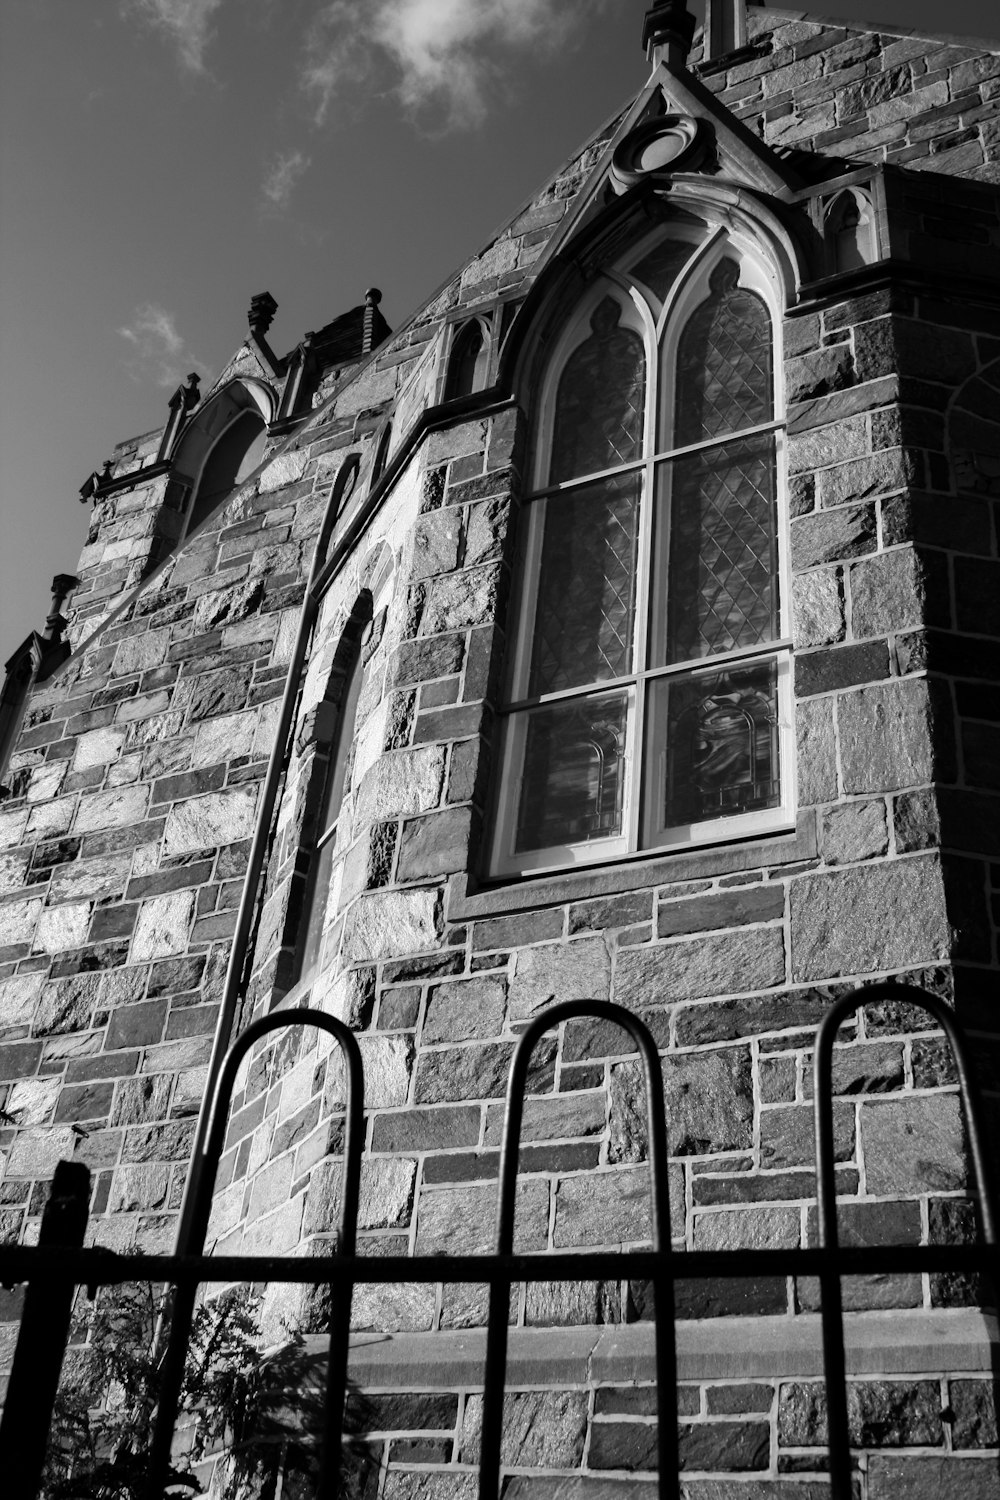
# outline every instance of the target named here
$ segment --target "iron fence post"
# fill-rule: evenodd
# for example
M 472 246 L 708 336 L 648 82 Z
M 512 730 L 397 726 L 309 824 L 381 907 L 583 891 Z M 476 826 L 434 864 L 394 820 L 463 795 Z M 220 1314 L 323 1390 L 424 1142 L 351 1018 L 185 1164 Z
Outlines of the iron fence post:
M 0 1471 L 4 1476 L 4 1493 L 8 1500 L 34 1500 L 40 1483 L 76 1291 L 74 1282 L 28 1282 L 0 1431 Z M 79 1249 L 83 1244 L 87 1225 L 91 1177 L 86 1165 L 62 1160 L 56 1166 L 41 1223 L 38 1245 L 50 1248 Z

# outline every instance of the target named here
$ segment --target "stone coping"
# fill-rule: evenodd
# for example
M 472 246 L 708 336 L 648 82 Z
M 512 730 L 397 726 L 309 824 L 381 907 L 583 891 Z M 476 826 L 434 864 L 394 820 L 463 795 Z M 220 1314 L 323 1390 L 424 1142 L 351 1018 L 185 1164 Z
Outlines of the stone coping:
M 892 1376 L 989 1373 L 1000 1358 L 1000 1338 L 996 1318 L 971 1309 L 845 1314 L 846 1371 L 853 1376 Z M 680 1381 L 765 1379 L 822 1377 L 823 1369 L 820 1316 L 798 1315 L 677 1322 L 678 1368 Z M 515 1328 L 508 1331 L 507 1386 L 523 1387 L 642 1383 L 655 1381 L 653 1323 L 559 1328 Z M 415 1390 L 482 1388 L 486 1345 L 485 1329 L 395 1334 L 357 1333 L 352 1336 L 349 1371 L 351 1380 L 366 1389 Z M 327 1348 L 325 1336 L 313 1335 L 306 1342 L 317 1355 Z
M 595 868 L 568 868 L 561 873 L 524 879 L 476 890 L 467 875 L 451 876 L 447 890 L 447 919 L 453 923 L 473 918 L 526 910 L 634 890 L 797 863 L 817 857 L 815 814 L 810 810 L 799 814 L 794 832 L 773 833 L 754 840 L 661 854 L 654 859 L 622 861 Z

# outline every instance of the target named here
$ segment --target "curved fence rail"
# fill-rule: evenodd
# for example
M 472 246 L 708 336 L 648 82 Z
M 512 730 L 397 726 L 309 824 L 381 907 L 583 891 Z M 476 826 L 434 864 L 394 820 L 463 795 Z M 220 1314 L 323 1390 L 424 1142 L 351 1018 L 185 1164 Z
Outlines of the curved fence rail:
M 671 1252 L 666 1130 L 661 1063 L 653 1039 L 642 1021 L 620 1006 L 596 1000 L 572 1002 L 545 1010 L 522 1034 L 512 1061 L 501 1148 L 495 1254 L 359 1257 L 355 1256 L 363 1128 L 363 1068 L 356 1038 L 334 1017 L 308 1010 L 278 1012 L 253 1024 L 231 1048 L 221 1069 L 204 1146 L 193 1164 L 188 1196 L 193 1207 L 177 1255 L 123 1255 L 83 1247 L 90 1175 L 80 1164 L 59 1163 L 37 1246 L 0 1246 L 0 1283 L 28 1283 L 0 1434 L 0 1466 L 9 1500 L 36 1500 L 76 1290 L 140 1280 L 171 1284 L 176 1288 L 149 1472 L 147 1500 L 163 1500 L 187 1348 L 199 1285 L 248 1281 L 328 1285 L 331 1290 L 330 1348 L 318 1498 L 333 1500 L 337 1492 L 350 1334 L 351 1298 L 355 1284 L 478 1282 L 490 1286 L 480 1478 L 480 1500 L 498 1500 L 509 1295 L 512 1283 L 642 1278 L 654 1285 L 660 1494 L 667 1500 L 679 1497 L 674 1284 L 678 1278 L 739 1278 L 756 1275 L 813 1276 L 820 1282 L 832 1500 L 852 1500 L 852 1481 L 841 1283 L 843 1276 L 913 1271 L 985 1274 L 1000 1291 L 997 1201 L 965 1036 L 945 1002 L 911 986 L 885 983 L 854 991 L 833 1005 L 816 1035 L 814 1077 L 819 1247 L 808 1249 Z M 838 1238 L 834 1165 L 832 1059 L 837 1030 L 862 1006 L 891 998 L 926 1010 L 944 1031 L 955 1059 L 978 1195 L 981 1241 L 976 1245 L 843 1248 Z M 514 1251 L 516 1188 L 524 1093 L 533 1048 L 548 1030 L 584 1016 L 612 1021 L 629 1033 L 640 1055 L 645 1084 L 650 1175 L 652 1250 L 519 1254 Z M 206 1256 L 203 1252 L 232 1093 L 239 1069 L 252 1047 L 272 1032 L 287 1027 L 317 1027 L 340 1044 L 347 1080 L 347 1117 L 338 1253 L 318 1257 Z

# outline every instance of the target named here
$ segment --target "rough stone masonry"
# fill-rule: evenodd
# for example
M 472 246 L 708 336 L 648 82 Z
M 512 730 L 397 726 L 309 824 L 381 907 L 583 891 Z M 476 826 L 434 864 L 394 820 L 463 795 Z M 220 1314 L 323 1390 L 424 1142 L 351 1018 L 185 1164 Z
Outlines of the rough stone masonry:
M 90 1240 L 120 1252 L 171 1248 L 270 759 L 281 777 L 253 906 L 237 1026 L 282 1004 L 325 1007 L 356 1031 L 365 1065 L 366 1132 L 359 1229 L 364 1255 L 486 1252 L 492 1245 L 504 1091 L 516 1037 L 550 1003 L 609 998 L 642 1016 L 659 1046 L 666 1084 L 672 1233 L 677 1251 L 807 1246 L 817 1241 L 810 1067 L 814 1032 L 834 997 L 860 983 L 896 976 L 947 998 L 971 1035 L 982 1087 L 995 1097 L 1000 797 L 1000 304 L 1000 47 L 751 7 L 746 45 L 716 57 L 654 48 L 653 77 L 434 298 L 367 354 L 276 360 L 258 329 L 186 420 L 192 433 L 223 391 L 262 391 L 270 430 L 264 460 L 203 523 L 184 535 L 185 488 L 155 432 L 121 446 L 98 494 L 70 618 L 71 658 L 31 694 L 0 802 L 0 1093 L 3 1234 L 31 1243 L 56 1161 L 85 1161 L 94 1177 Z M 483 880 L 523 500 L 536 419 L 529 352 L 564 319 L 574 267 L 612 256 L 679 205 L 719 216 L 744 210 L 788 252 L 788 295 L 780 341 L 786 400 L 783 487 L 794 666 L 795 816 L 777 832 L 508 880 Z M 847 1282 L 850 1416 L 861 1500 L 1000 1494 L 991 1333 L 981 1289 L 956 1276 L 896 1274 Z M 688 1500 L 819 1500 L 828 1493 L 816 1285 L 802 1277 L 679 1281 L 682 1458 Z M 508 1500 L 649 1492 L 656 1464 L 649 1286 L 629 1278 L 515 1288 L 504 1445 Z M 835 1055 L 835 1130 L 841 1237 L 856 1245 L 964 1242 L 974 1231 L 961 1111 L 944 1037 L 918 1011 L 880 1002 L 843 1030 Z M 516 1245 L 527 1251 L 644 1245 L 650 1237 L 645 1109 L 638 1063 L 622 1030 L 591 1021 L 567 1024 L 537 1048 L 529 1077 L 517 1202 Z M 354 1378 L 366 1391 L 373 1492 L 392 1500 L 462 1500 L 473 1493 L 481 1416 L 483 1285 L 358 1287 Z M 310 1036 L 262 1047 L 239 1082 L 220 1167 L 210 1241 L 219 1252 L 317 1254 L 337 1241 L 346 1081 L 336 1053 Z M 320 964 L 304 979 L 297 964 L 322 782 L 349 641 L 365 660 Z M 613 192 L 615 156 L 645 122 L 672 115 L 696 121 L 707 152 L 692 168 Z M 340 507 L 287 743 L 274 744 L 317 541 L 336 485 Z M 322 1299 L 274 1286 L 266 1295 L 268 1335 L 322 1328 Z M 480 319 L 484 369 L 471 391 L 449 397 L 449 352 L 470 318 Z M 839 262 L 830 224 L 849 190 L 869 238 L 853 265 Z M 20 1297 L 8 1293 L 0 1341 L 12 1348 Z

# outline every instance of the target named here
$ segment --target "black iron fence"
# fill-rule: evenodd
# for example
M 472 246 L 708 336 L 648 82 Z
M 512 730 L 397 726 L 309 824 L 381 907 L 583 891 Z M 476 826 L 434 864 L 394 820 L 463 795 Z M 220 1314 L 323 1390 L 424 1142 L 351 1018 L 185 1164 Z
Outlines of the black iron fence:
M 660 1058 L 650 1032 L 637 1016 L 609 1002 L 583 1000 L 554 1006 L 536 1018 L 520 1038 L 511 1066 L 501 1150 L 495 1255 L 357 1257 L 355 1253 L 363 1131 L 363 1067 L 354 1033 L 333 1017 L 311 1010 L 278 1012 L 251 1025 L 231 1048 L 220 1071 L 205 1147 L 191 1166 L 193 1213 L 176 1255 L 120 1255 L 84 1246 L 90 1173 L 79 1164 L 59 1163 L 36 1247 L 0 1246 L 0 1283 L 28 1285 L 0 1433 L 0 1468 L 7 1500 L 36 1500 L 76 1291 L 140 1280 L 172 1285 L 175 1292 L 149 1469 L 148 1500 L 163 1500 L 186 1355 L 200 1284 L 283 1282 L 331 1288 L 330 1344 L 317 1500 L 334 1500 L 338 1487 L 354 1284 L 476 1282 L 490 1286 L 479 1485 L 480 1500 L 498 1500 L 510 1287 L 516 1282 L 600 1280 L 625 1276 L 652 1282 L 655 1300 L 659 1489 L 662 1500 L 680 1500 L 674 1286 L 677 1279 L 788 1275 L 816 1277 L 820 1284 L 831 1500 L 852 1500 L 841 1280 L 844 1276 L 919 1272 L 985 1275 L 1000 1290 L 997 1202 L 965 1036 L 946 1002 L 915 987 L 885 983 L 854 991 L 832 1006 L 817 1033 L 813 1057 L 819 1246 L 812 1249 L 671 1252 L 665 1109 Z M 832 1052 L 839 1026 L 866 1004 L 890 999 L 923 1008 L 945 1032 L 956 1066 L 978 1199 L 980 1239 L 974 1246 L 841 1247 L 837 1227 L 832 1096 Z M 611 1020 L 629 1033 L 640 1055 L 646 1089 L 652 1236 L 650 1251 L 525 1254 L 513 1253 L 516 1179 L 525 1084 L 533 1048 L 546 1031 L 581 1016 Z M 246 1054 L 270 1032 L 290 1026 L 318 1028 L 335 1038 L 343 1053 L 348 1085 L 338 1254 L 312 1258 L 203 1255 L 212 1199 L 236 1075 Z

